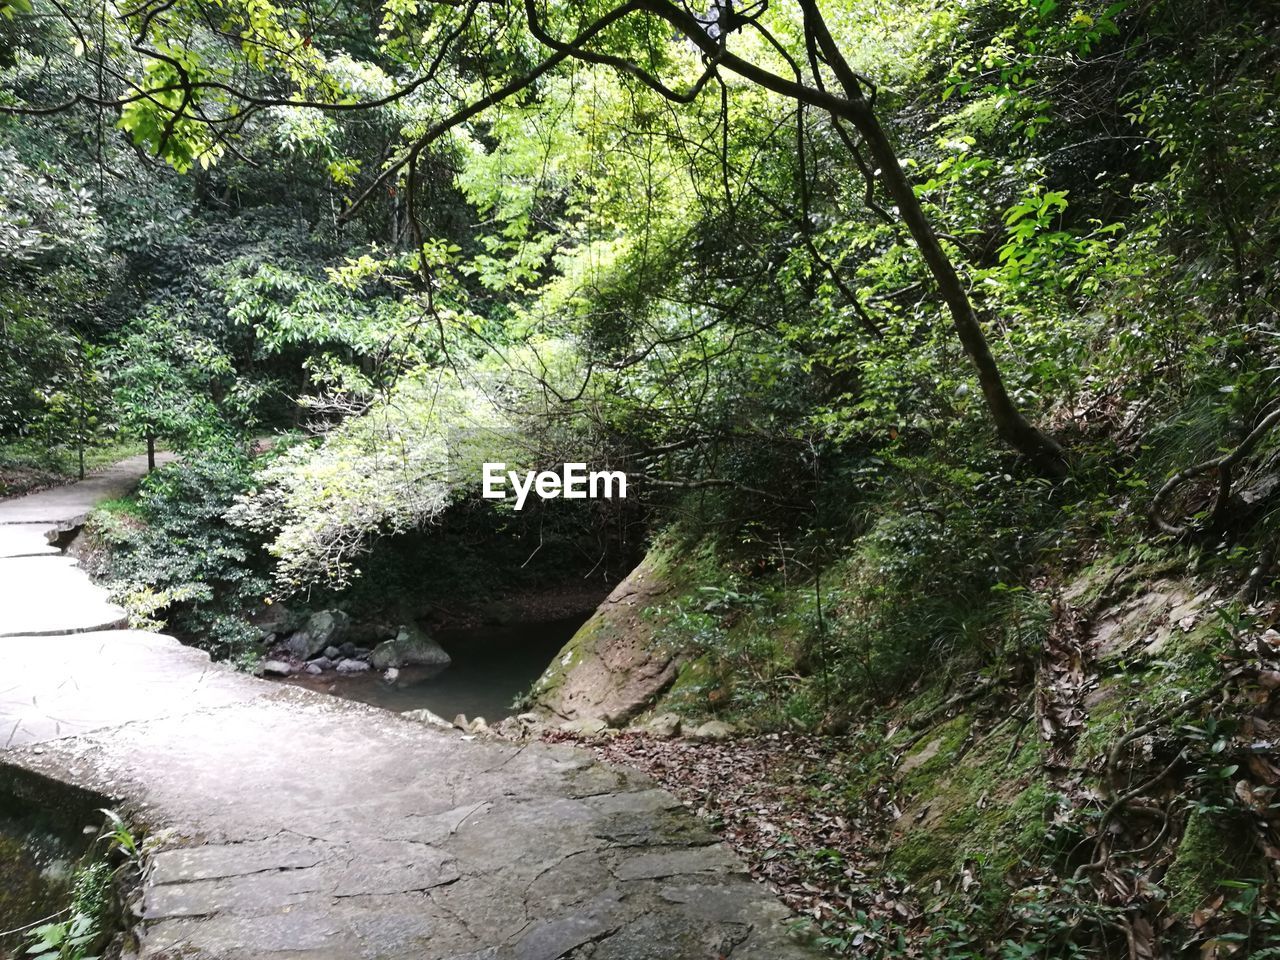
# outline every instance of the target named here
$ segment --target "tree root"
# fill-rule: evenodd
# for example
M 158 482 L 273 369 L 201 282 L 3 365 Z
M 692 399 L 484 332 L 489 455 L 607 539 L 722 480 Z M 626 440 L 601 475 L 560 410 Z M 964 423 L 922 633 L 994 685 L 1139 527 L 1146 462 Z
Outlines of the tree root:
M 1154 497 L 1149 508 L 1150 517 L 1158 529 L 1167 534 L 1180 537 L 1190 534 L 1194 525 L 1184 522 L 1175 522 L 1166 515 L 1165 504 L 1175 492 L 1195 477 L 1217 472 L 1217 486 L 1206 530 L 1218 529 L 1226 515 L 1234 480 L 1233 473 L 1240 461 L 1250 454 L 1260 441 L 1280 420 L 1280 406 L 1260 421 L 1239 445 L 1224 455 L 1200 462 L 1177 472 L 1167 480 Z

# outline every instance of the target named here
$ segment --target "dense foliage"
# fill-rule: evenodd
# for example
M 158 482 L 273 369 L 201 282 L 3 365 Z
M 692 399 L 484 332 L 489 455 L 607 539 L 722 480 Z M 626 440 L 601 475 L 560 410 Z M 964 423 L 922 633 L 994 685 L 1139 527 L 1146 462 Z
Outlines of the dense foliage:
M 202 0 L 133 4 L 0 0 L 0 465 L 56 466 L 108 442 L 158 440 L 185 455 L 98 520 L 130 608 L 232 657 L 255 649 L 246 616 L 266 599 L 326 595 L 389 603 L 406 584 L 450 590 L 440 570 L 482 541 L 518 542 L 501 575 L 522 576 L 536 550 L 543 570 L 616 579 L 634 555 L 639 519 L 700 588 L 667 610 L 672 638 L 695 656 L 690 701 L 776 725 L 836 725 L 954 677 L 1031 683 L 1062 610 L 1054 586 L 1100 556 L 1185 564 L 1245 588 L 1241 610 L 1275 588 L 1277 364 L 1280 360 L 1280 19 L 1264 0 L 902 0 L 793 0 L 697 9 L 660 0 L 335 3 L 324 10 L 283 0 Z M 521 515 L 478 498 L 482 461 L 538 468 L 571 459 L 628 469 L 638 496 L 627 511 L 562 504 Z M 1042 955 L 1100 955 L 1056 902 L 1017 916 L 987 903 L 982 924 L 1023 933 L 1046 926 Z M 996 949 L 959 921 L 937 955 L 966 956 Z M 289 436 L 255 459 L 251 438 Z

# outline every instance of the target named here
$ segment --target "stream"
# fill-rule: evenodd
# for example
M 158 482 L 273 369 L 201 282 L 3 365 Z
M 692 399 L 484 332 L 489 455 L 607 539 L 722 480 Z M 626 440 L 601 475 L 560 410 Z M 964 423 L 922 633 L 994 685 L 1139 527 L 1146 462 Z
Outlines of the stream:
M 301 673 L 283 682 L 399 712 L 425 708 L 450 721 L 460 712 L 473 719 L 482 715 L 490 724 L 518 712 L 512 703 L 530 687 L 586 618 L 586 614 L 569 619 L 438 631 L 433 636 L 454 660 L 447 668 L 405 667 L 394 684 L 388 684 L 377 671 L 362 674 L 309 676 Z

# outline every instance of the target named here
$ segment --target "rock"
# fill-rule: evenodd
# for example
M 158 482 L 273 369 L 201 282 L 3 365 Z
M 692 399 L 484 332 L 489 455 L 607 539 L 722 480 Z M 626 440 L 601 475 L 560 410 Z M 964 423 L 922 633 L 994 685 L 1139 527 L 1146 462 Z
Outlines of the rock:
M 642 728 L 645 733 L 658 738 L 669 739 L 677 736 L 681 733 L 682 719 L 676 714 L 667 712 L 651 718 Z
M 305 672 L 310 675 L 319 675 L 323 673 L 323 670 L 314 661 L 305 667 Z
M 370 654 L 370 662 L 379 669 L 409 665 L 436 666 L 443 667 L 451 664 L 451 658 L 428 633 L 418 628 L 411 626 L 401 626 L 395 638 L 380 643 Z
M 326 656 L 322 656 L 308 662 L 308 666 L 314 665 L 321 671 L 331 670 L 335 665 L 335 661 Z
M 336 669 L 339 674 L 351 674 L 369 671 L 371 668 L 368 662 L 347 658 L 338 662 Z
M 489 727 L 484 717 L 477 717 L 470 723 L 469 732 L 476 734 L 485 734 L 489 732 Z
M 340 645 L 339 649 L 341 657 L 351 658 L 354 656 L 356 648 L 354 643 L 350 642 L 345 642 Z
M 678 566 L 670 567 L 654 553 L 635 569 L 608 597 L 574 635 L 535 684 L 532 691 L 533 705 L 555 716 L 597 717 L 610 726 L 622 726 L 647 710 L 676 679 L 680 667 L 675 651 L 656 634 L 661 619 L 644 615 L 646 610 L 668 604 L 671 592 L 685 575 Z
M 271 659 L 264 661 L 261 665 L 261 670 L 264 675 L 271 676 L 288 676 L 295 672 L 293 665 L 286 661 L 275 659 Z
M 689 739 L 701 741 L 722 741 L 728 739 L 736 732 L 736 728 L 730 724 L 720 721 L 713 720 L 704 723 L 687 735 Z
M 503 625 L 515 622 L 519 619 L 519 611 L 513 604 L 505 600 L 495 600 L 486 605 L 481 612 L 480 616 L 484 623 L 494 625 Z
M 402 712 L 400 717 L 444 729 L 453 729 L 455 725 L 426 708 Z
M 497 737 L 508 740 L 519 740 L 527 738 L 529 729 L 524 726 L 514 717 L 506 717 L 490 729 L 490 733 Z
M 355 646 L 351 655 L 354 659 L 367 659 L 371 653 L 371 649 L 366 647 Z
M 602 734 L 607 727 L 602 719 L 590 717 L 566 721 L 560 724 L 559 730 L 578 736 L 591 737 Z
M 455 716 L 452 725 L 457 728 L 466 731 L 469 729 L 469 723 L 468 719 L 464 713 L 460 713 Z
M 276 633 L 272 632 L 264 635 L 261 640 L 262 645 L 269 649 L 273 647 L 277 643 L 278 637 Z
M 386 670 L 383 675 L 383 681 L 389 684 L 394 684 L 399 679 L 400 671 L 397 667 L 391 667 Z
M 337 646 L 327 646 L 323 652 L 323 656 L 328 659 L 335 662 L 342 657 L 342 653 Z
M 545 719 L 539 714 L 531 712 L 518 714 L 516 718 L 522 725 L 531 727 L 543 725 Z
M 278 636 L 291 633 L 301 628 L 306 620 L 305 614 L 282 603 L 264 603 L 256 610 L 250 613 L 248 617 L 250 624 L 258 629 L 264 637 L 274 634 Z
M 326 610 L 312 614 L 301 629 L 292 634 L 285 642 L 284 646 L 292 655 L 300 659 L 310 660 L 334 644 L 339 643 L 349 627 L 350 619 L 344 612 L 337 610 Z

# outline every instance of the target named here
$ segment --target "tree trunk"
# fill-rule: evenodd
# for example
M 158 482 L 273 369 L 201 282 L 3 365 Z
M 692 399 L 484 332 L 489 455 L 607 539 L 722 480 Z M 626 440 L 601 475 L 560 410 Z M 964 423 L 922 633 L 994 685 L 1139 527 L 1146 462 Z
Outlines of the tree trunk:
M 980 322 L 955 267 L 941 245 L 887 137 L 875 116 L 868 110 L 856 122 L 887 190 L 892 197 L 947 305 L 959 340 L 974 366 L 987 406 L 1002 439 L 1029 460 L 1040 474 L 1056 478 L 1066 475 L 1067 463 L 1063 449 L 1055 440 L 1030 423 L 1015 405 L 1008 393 Z
M 155 459 L 155 435 L 149 432 L 146 438 L 147 447 L 148 473 L 153 472 L 156 466 Z
M 1016 407 L 1006 389 L 979 320 L 955 267 L 943 248 L 887 136 L 863 90 L 863 83 L 849 64 L 831 34 L 815 0 L 799 0 L 807 27 L 849 101 L 842 118 L 852 124 L 863 138 L 880 179 L 897 206 L 899 215 L 907 226 L 948 307 L 957 334 L 976 371 L 986 404 L 1001 438 L 1030 461 L 1040 474 L 1055 478 L 1065 476 L 1068 466 L 1063 450 L 1055 440 L 1031 424 Z

